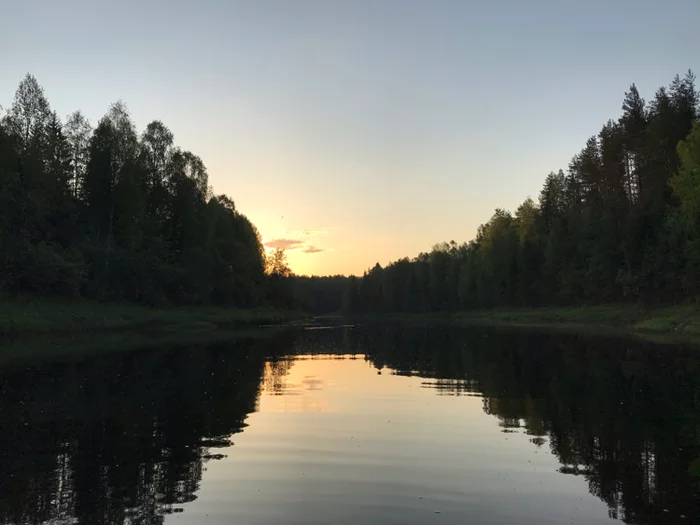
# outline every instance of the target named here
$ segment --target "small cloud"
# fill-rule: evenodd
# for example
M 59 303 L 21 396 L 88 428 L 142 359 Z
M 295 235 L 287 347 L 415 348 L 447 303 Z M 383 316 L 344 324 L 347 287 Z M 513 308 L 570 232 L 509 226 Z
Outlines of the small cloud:
M 329 248 L 319 247 L 319 243 L 324 244 L 318 237 L 324 237 L 331 233 L 331 228 L 326 228 L 308 229 L 288 230 L 277 233 L 277 237 L 269 240 L 263 237 L 263 244 L 267 250 L 282 249 L 286 251 L 295 251 L 307 254 L 314 254 L 326 251 L 333 251 Z
M 291 239 L 275 239 L 265 243 L 265 246 L 273 249 L 277 249 L 292 250 L 297 249 L 303 246 L 304 242 L 303 240 Z

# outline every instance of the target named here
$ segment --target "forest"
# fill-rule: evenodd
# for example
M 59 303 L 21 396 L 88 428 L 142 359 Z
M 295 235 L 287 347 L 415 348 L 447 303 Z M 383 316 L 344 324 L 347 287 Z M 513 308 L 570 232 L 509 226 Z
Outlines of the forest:
M 619 302 L 642 302 L 646 304 L 669 304 L 694 299 L 700 288 L 700 106 L 693 73 L 689 71 L 684 77 L 676 76 L 668 87 L 659 87 L 651 101 L 645 102 L 634 83 L 624 96 L 620 118 L 606 122 L 598 133 L 589 138 L 580 152 L 573 157 L 566 171 L 550 172 L 536 201 L 528 197 L 513 213 L 499 208 L 487 222 L 479 227 L 476 238 L 467 243 L 443 242 L 414 258 L 402 258 L 382 268 L 379 263 L 358 278 L 349 277 L 343 299 L 343 308 L 349 312 L 399 311 L 418 312 L 483 308 L 597 304 Z
M 700 100 L 692 71 L 660 88 L 647 103 L 633 83 L 623 98 L 621 117 L 606 122 L 564 169 L 549 174 L 536 201 L 528 197 L 513 213 L 499 208 L 469 243 L 443 242 L 413 258 L 402 258 L 384 267 L 377 264 L 360 276 L 305 277 L 292 274 L 282 250 L 267 254 L 258 231 L 227 195 L 213 193 L 202 158 L 176 147 L 172 131 L 155 119 L 139 135 L 123 101 L 115 102 L 94 128 L 79 110 L 62 120 L 51 108 L 39 82 L 30 73 L 20 82 L 12 104 L 0 113 L 0 291 L 1 295 L 66 296 L 161 306 L 210 304 L 245 308 L 264 305 L 321 313 L 343 311 L 350 313 L 394 311 L 421 312 L 499 307 L 601 304 L 619 302 L 669 304 L 691 299 L 700 291 Z
M 150 305 L 213 304 L 240 307 L 267 305 L 291 308 L 315 308 L 323 303 L 328 290 L 334 291 L 334 309 L 339 307 L 342 290 L 337 278 L 303 278 L 293 276 L 281 250 L 266 256 L 258 230 L 237 208 L 232 197 L 214 193 L 208 182 L 207 169 L 199 156 L 176 147 L 173 134 L 161 121 L 154 120 L 139 135 L 123 101 L 115 102 L 94 128 L 79 110 L 62 120 L 52 109 L 38 81 L 29 73 L 20 83 L 11 106 L 0 113 L 0 292 L 9 297 L 20 295 L 80 297 L 112 301 L 130 301 Z M 317 292 L 319 282 L 328 284 Z

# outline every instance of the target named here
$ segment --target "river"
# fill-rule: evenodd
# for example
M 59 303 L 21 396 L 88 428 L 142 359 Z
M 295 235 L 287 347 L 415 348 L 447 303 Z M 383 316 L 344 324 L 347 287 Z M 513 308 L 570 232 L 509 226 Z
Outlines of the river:
M 544 524 L 691 524 L 700 521 L 700 356 L 697 349 L 616 339 L 484 329 L 394 324 L 290 331 L 271 338 L 94 355 L 47 364 L 4 364 L 0 371 L 0 523 L 171 524 Z

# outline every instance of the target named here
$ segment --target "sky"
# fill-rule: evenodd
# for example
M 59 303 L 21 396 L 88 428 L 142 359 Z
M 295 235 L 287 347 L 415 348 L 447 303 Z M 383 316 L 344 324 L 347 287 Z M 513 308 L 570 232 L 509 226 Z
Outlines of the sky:
M 593 0 L 421 0 L 172 0 L 164 1 L 134 0 L 23 0 L 3 5 L 0 38 L 0 106 L 9 106 L 18 83 L 28 71 L 40 81 L 53 108 L 63 117 L 79 108 L 95 124 L 116 99 L 126 102 L 139 132 L 151 121 L 159 118 L 174 132 L 176 144 L 202 157 L 215 193 L 227 193 L 259 229 L 268 248 L 285 247 L 292 270 L 300 274 L 360 274 L 367 268 L 428 250 L 440 241 L 469 241 L 497 207 L 514 210 L 528 195 L 536 199 L 546 174 L 567 166 L 570 159 L 609 118 L 618 118 L 624 93 L 634 81 L 645 99 L 652 99 L 655 90 L 689 69 L 700 72 L 699 0 Z

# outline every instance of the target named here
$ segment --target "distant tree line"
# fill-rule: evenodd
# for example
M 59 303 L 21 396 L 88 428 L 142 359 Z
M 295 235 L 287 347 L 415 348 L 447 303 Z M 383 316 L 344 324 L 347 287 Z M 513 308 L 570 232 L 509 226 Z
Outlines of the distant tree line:
M 283 249 L 277 249 L 266 258 L 268 281 L 268 295 L 275 306 L 290 309 L 296 309 L 315 314 L 340 313 L 347 277 L 341 275 L 327 276 L 306 276 L 296 275 L 292 272 L 287 263 L 286 254 Z
M 454 242 L 437 244 L 431 252 L 393 262 L 383 269 L 378 263 L 361 277 L 348 279 L 342 306 L 349 312 L 378 311 L 427 311 L 506 306 L 569 305 L 618 301 L 672 302 L 696 296 L 700 289 L 700 104 L 693 73 L 689 71 L 684 77 L 676 76 L 670 86 L 658 88 L 651 103 L 644 102 L 634 83 L 625 95 L 620 118 L 606 122 L 599 133 L 589 138 L 581 151 L 572 158 L 567 171 L 548 174 L 537 203 L 528 197 L 513 213 L 498 208 L 488 222 L 480 226 L 475 239 L 462 245 Z

